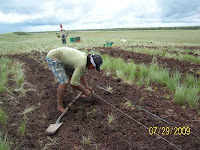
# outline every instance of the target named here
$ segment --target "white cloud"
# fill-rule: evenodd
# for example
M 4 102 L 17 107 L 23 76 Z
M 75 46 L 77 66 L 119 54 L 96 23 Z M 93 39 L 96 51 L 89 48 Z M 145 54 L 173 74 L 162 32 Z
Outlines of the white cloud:
M 11 23 L 24 22 L 24 19 L 25 21 L 28 17 L 28 15 L 21 14 L 17 14 L 13 13 L 5 14 L 1 12 L 0 13 L 0 23 Z
M 24 26 L 23 31 L 33 32 L 48 31 L 59 31 L 59 29 L 58 25 L 43 25 L 39 26 L 31 26 L 25 27 Z
M 169 1 L 161 0 L 108 0 L 74 0 L 70 1 L 66 0 L 33 0 L 7 0 L 7 2 L 1 2 L 0 9 L 0 24 L 10 24 L 8 25 L 22 24 L 23 28 L 27 31 L 50 30 L 57 29 L 60 23 L 64 24 L 65 28 L 70 29 L 81 29 L 98 28 L 133 27 L 152 26 L 183 25 L 181 24 L 187 25 L 188 24 L 200 25 L 200 5 L 197 0 L 190 0 L 190 3 L 186 0 L 167 0 Z

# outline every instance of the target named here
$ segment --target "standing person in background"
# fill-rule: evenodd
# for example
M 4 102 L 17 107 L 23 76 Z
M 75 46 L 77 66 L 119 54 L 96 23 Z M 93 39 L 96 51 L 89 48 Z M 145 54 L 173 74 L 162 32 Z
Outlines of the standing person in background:
M 63 27 L 61 23 L 60 25 L 60 30 L 61 34 L 62 44 L 65 44 L 66 46 L 66 36 L 67 36 Z

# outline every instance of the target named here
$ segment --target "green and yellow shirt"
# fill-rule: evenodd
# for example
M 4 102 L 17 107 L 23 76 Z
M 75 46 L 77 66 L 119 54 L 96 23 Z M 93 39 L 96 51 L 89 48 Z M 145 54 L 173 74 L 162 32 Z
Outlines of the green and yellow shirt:
M 87 62 L 87 54 L 76 49 L 67 47 L 63 47 L 55 49 L 54 49 L 50 51 L 47 55 L 50 59 L 57 61 L 59 61 L 64 64 L 65 69 L 75 70 L 74 71 L 74 72 L 71 79 L 70 84 L 75 86 L 80 85 L 80 78 L 84 75 L 87 70 L 86 64 Z

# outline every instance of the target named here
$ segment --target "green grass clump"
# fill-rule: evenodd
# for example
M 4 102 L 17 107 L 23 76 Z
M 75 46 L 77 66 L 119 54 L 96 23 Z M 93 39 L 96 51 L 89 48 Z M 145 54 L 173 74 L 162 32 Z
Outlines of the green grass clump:
M 24 136 L 26 131 L 26 124 L 25 120 L 23 120 L 20 125 L 18 129 L 18 133 L 22 136 Z
M 149 75 L 151 82 L 154 82 L 164 86 L 166 86 L 169 81 L 170 81 L 169 70 L 166 68 L 160 68 L 156 62 L 155 64 L 151 64 L 149 67 Z
M 137 66 L 133 63 L 135 62 L 130 62 L 125 65 L 127 66 L 123 68 L 123 72 L 125 72 L 125 80 L 128 81 L 132 82 L 132 84 L 135 80 L 137 76 Z
M 96 109 L 94 108 L 90 111 L 89 111 L 86 113 L 87 117 L 88 118 L 92 120 L 94 120 L 96 113 Z
M 88 136 L 86 136 L 82 135 L 82 143 L 88 146 L 91 146 L 92 144 L 92 134 L 88 134 Z
M 107 120 L 109 125 L 116 119 L 113 113 L 109 113 L 107 117 Z
M 198 82 L 196 78 L 192 75 L 190 74 L 186 74 L 186 75 L 183 81 L 183 84 L 188 87 L 192 87 L 196 86 L 196 85 Z
M 174 102 L 175 102 L 182 105 L 185 104 L 186 100 L 185 98 L 186 92 L 186 88 L 184 86 L 180 85 L 179 84 L 176 88 L 174 96 Z
M 5 57 L 2 57 L 0 60 L 0 93 L 3 93 L 7 91 L 11 92 L 14 91 L 21 93 L 23 95 L 25 95 L 26 92 L 29 91 L 24 89 L 25 82 L 24 81 L 25 76 L 24 73 L 23 64 L 17 61 L 15 61 Z M 15 82 L 11 85 L 13 86 L 8 87 L 7 83 L 9 82 L 7 81 Z
M 0 133 L 0 150 L 10 150 L 11 149 L 10 144 L 7 138 L 7 135 L 6 135 L 3 137 Z
M 17 84 L 18 87 L 21 87 L 24 82 L 24 70 L 22 68 L 23 64 L 22 64 L 18 62 L 16 62 L 15 67 L 16 69 L 14 73 L 13 71 L 14 75 L 14 79 Z
M 0 85 L 0 93 L 2 93 L 6 91 L 6 87 L 8 80 L 8 75 L 10 74 L 9 71 L 10 67 L 11 69 L 12 61 L 10 59 L 3 57 L 0 59 L 0 82 L 1 80 Z
M 130 110 L 134 110 L 135 108 L 130 100 L 127 100 L 123 105 L 126 109 Z
M 191 87 L 187 89 L 185 99 L 186 97 L 186 100 L 188 103 L 190 107 L 196 109 L 194 108 L 198 108 L 199 104 L 199 95 L 198 97 L 199 89 L 198 88 L 194 86 L 195 87 Z
M 179 84 L 176 88 L 175 94 L 174 97 L 174 101 L 182 105 L 187 102 L 188 102 L 188 103 L 190 107 L 190 108 L 194 108 L 194 109 L 198 107 L 199 103 L 199 94 L 198 96 L 199 90 L 195 87 L 190 87 L 188 88 L 184 86 L 180 85 Z
M 5 72 L 1 72 L 0 75 L 0 82 L 1 80 L 0 85 L 0 93 L 2 93 L 6 91 L 6 87 L 8 79 L 7 73 Z
M 5 124 L 7 122 L 7 118 L 8 118 L 6 113 L 4 112 L 6 111 L 2 111 L 4 110 L 0 108 L 0 122 L 1 124 Z
M 168 88 L 172 91 L 175 91 L 176 88 L 180 82 L 181 78 L 181 73 L 177 71 L 173 73 L 170 79 L 171 80 L 168 80 L 167 84 L 166 84 Z
M 177 58 L 180 60 L 191 62 L 198 64 L 200 64 L 200 57 L 196 57 L 191 55 L 185 54 L 179 54 L 179 56 Z

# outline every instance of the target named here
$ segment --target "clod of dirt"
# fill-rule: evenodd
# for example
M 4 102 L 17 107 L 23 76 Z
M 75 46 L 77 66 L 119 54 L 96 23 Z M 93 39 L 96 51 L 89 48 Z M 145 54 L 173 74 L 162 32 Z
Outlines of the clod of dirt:
M 119 78 L 116 79 L 116 80 L 118 83 L 123 81 Z

